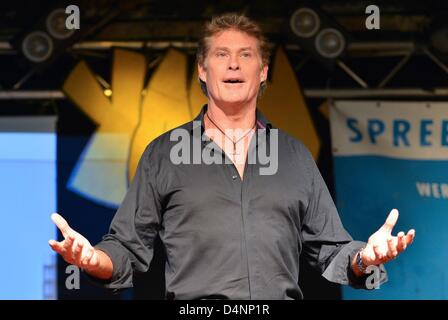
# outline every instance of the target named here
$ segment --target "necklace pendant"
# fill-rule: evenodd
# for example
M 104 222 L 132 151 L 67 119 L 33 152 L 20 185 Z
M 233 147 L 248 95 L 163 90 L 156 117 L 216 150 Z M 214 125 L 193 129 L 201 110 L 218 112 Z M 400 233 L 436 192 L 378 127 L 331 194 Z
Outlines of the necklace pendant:
M 233 145 L 234 149 L 233 147 L 233 153 L 232 154 L 233 156 L 238 155 L 240 154 L 236 152 L 236 144 L 234 141 Z

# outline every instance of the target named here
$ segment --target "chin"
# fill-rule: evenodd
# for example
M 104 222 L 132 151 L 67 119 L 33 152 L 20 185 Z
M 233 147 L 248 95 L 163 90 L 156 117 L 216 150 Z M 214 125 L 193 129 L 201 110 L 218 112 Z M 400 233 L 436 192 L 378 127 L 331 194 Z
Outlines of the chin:
M 236 93 L 231 93 L 223 95 L 222 98 L 223 101 L 232 102 L 238 102 L 242 103 L 248 100 L 248 95 L 246 94 L 238 93 L 234 92 Z
M 226 97 L 228 98 L 224 98 L 220 101 L 222 101 L 222 103 L 229 105 L 239 105 L 243 104 L 248 101 L 245 99 L 230 97 Z

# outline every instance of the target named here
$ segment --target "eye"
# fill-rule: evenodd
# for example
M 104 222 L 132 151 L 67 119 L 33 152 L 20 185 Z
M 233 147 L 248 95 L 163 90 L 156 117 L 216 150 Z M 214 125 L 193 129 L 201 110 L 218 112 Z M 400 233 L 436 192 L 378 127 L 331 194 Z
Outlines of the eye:
M 251 53 L 249 52 L 243 52 L 241 55 L 242 57 L 247 58 L 251 57 Z
M 216 55 L 218 57 L 225 57 L 227 54 L 226 53 L 221 51 L 222 52 L 217 52 Z

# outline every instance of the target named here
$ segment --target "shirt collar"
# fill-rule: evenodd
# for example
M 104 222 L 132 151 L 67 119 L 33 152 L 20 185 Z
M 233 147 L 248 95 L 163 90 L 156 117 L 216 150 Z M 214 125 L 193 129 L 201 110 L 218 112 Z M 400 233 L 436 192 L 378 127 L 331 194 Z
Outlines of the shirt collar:
M 258 107 L 256 110 L 257 128 L 260 129 L 265 129 L 268 134 L 269 132 L 272 127 L 272 126 L 271 122 L 267 120 Z M 207 110 L 208 105 L 206 103 L 202 108 L 199 114 L 195 117 L 193 121 L 200 121 L 201 123 L 201 136 L 205 130 L 204 121 L 204 117 Z M 193 125 L 190 130 L 190 134 L 194 133 L 193 132 Z

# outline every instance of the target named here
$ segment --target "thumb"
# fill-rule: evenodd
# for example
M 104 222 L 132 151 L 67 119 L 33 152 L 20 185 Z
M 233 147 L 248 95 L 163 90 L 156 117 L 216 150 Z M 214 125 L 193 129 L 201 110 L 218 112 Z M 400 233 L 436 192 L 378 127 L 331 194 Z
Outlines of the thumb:
M 397 209 L 392 209 L 387 218 L 383 226 L 382 227 L 384 230 L 390 233 L 391 233 L 398 219 L 399 215 L 399 213 Z

